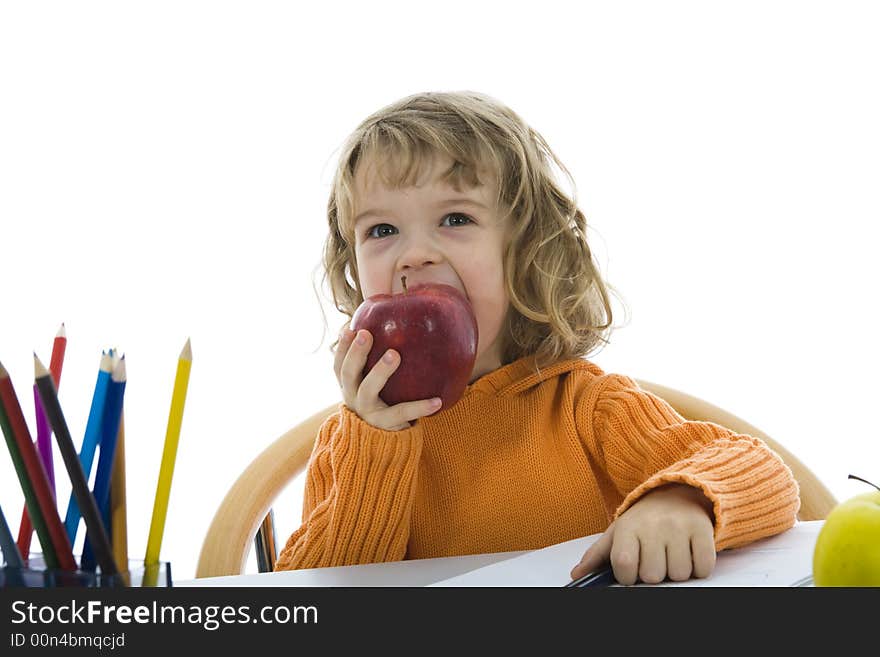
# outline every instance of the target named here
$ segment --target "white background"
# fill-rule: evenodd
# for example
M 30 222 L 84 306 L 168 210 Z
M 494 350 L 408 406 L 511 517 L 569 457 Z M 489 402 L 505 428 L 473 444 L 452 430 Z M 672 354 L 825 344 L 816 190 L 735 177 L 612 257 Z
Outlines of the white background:
M 572 173 L 603 273 L 622 294 L 632 314 L 594 360 L 604 368 L 686 390 L 742 416 L 795 452 L 842 499 L 868 489 L 845 478 L 851 472 L 880 483 L 880 451 L 876 418 L 878 352 L 876 226 L 880 217 L 880 10 L 871 2 L 610 3 L 508 2 L 293 2 L 3 3 L 0 12 L 0 359 L 9 370 L 33 432 L 32 350 L 48 365 L 54 333 L 64 321 L 69 340 L 60 389 L 61 404 L 78 445 L 82 438 L 101 351 L 114 345 L 127 355 L 128 375 L 125 404 L 130 553 L 143 558 L 178 354 L 191 337 L 194 358 L 161 556 L 179 579 L 191 579 L 205 531 L 224 493 L 252 458 L 286 429 L 339 397 L 328 346 L 343 320 L 326 299 L 327 334 L 313 286 L 326 224 L 324 212 L 337 150 L 356 123 L 378 108 L 417 91 L 475 89 L 499 98 L 541 132 Z M 0 458 L 0 503 L 15 534 L 23 500 L 9 458 Z M 280 544 L 299 523 L 302 480 L 298 480 L 275 507 Z M 55 453 L 62 515 L 69 495 L 63 463 Z

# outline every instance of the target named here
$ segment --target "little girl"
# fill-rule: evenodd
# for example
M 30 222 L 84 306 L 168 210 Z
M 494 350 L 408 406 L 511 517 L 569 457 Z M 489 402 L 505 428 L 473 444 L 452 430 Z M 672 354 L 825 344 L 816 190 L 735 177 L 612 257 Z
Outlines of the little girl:
M 798 488 L 789 469 L 762 441 L 709 423 L 685 421 L 670 406 L 623 375 L 607 374 L 583 357 L 606 340 L 613 320 L 607 287 L 599 275 L 585 237 L 585 216 L 555 182 L 550 163 L 565 171 L 542 137 L 508 108 L 483 94 L 469 93 L 418 93 L 368 117 L 349 137 L 341 156 L 328 206 L 329 231 L 323 261 L 337 308 L 350 318 L 363 299 L 376 294 L 401 292 L 401 275 L 408 283 L 437 282 L 453 285 L 470 299 L 477 320 L 479 341 L 476 362 L 463 398 L 447 409 L 435 398 L 386 406 L 378 394 L 406 354 L 390 350 L 364 377 L 363 370 L 373 340 L 368 331 L 351 332 L 346 324 L 335 347 L 335 370 L 344 403 L 321 427 L 308 467 L 302 525 L 291 535 L 277 561 L 276 569 L 296 569 L 539 548 L 585 535 L 604 532 L 569 574 L 574 579 L 610 561 L 617 582 L 626 584 L 709 576 L 718 550 L 741 545 L 791 528 L 799 506 Z

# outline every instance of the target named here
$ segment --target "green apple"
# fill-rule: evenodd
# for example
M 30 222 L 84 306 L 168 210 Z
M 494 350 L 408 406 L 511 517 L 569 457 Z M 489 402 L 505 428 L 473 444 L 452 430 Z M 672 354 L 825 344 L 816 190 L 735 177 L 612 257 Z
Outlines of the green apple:
M 880 488 L 876 490 L 858 495 L 834 507 L 827 517 L 816 539 L 813 557 L 813 577 L 815 586 L 880 586 Z M 850 478 L 864 480 L 850 474 Z

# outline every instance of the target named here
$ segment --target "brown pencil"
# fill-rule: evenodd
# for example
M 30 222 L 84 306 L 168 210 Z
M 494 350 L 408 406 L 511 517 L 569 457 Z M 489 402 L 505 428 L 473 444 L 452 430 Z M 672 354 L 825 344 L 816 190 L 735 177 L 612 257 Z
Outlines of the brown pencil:
M 127 532 L 125 449 L 124 412 L 120 419 L 119 430 L 117 439 L 111 483 L 110 499 L 111 503 L 111 544 L 118 568 L 123 573 L 128 572 L 128 555 Z

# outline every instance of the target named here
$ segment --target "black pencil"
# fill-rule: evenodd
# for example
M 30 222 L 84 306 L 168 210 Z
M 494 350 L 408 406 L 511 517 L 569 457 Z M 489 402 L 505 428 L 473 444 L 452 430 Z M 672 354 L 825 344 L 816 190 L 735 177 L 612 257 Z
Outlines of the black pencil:
M 50 424 L 70 478 L 73 491 L 82 514 L 102 575 L 115 575 L 119 572 L 112 555 L 111 546 L 94 497 L 91 493 L 58 400 L 55 385 L 49 373 L 34 353 L 35 381 L 43 407 Z
M 590 572 L 568 583 L 563 587 L 606 587 L 616 582 L 615 581 L 613 570 L 609 567 L 596 571 Z

